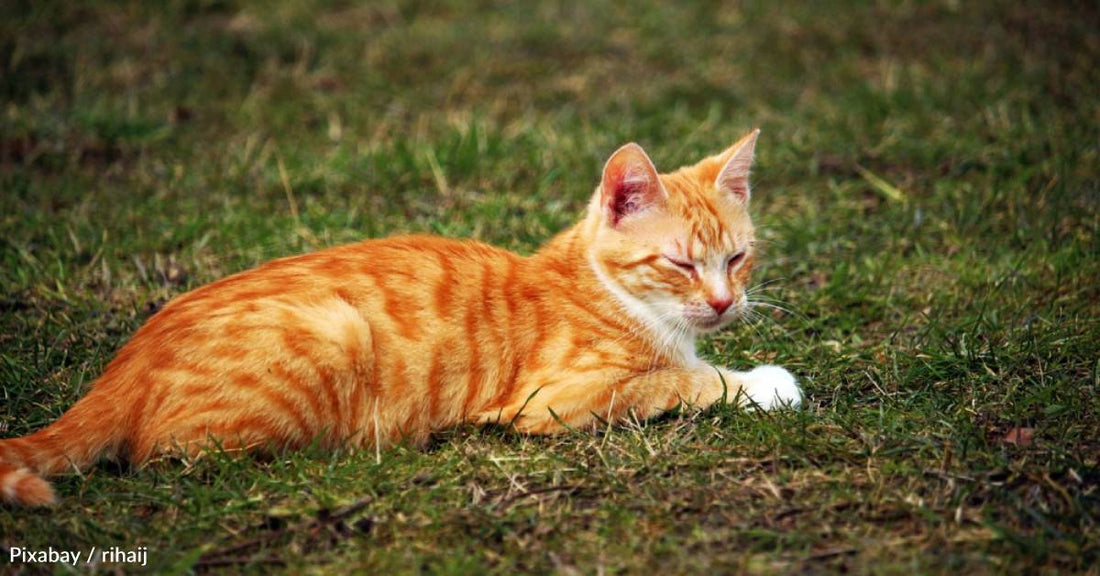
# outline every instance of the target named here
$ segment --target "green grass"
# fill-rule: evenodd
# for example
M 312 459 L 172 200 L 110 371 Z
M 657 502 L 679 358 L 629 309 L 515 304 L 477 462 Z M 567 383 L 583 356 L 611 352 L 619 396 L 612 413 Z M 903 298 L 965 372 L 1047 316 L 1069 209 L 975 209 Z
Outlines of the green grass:
M 700 345 L 704 356 L 742 370 L 766 360 L 788 366 L 804 381 L 810 402 L 804 412 L 757 415 L 721 408 L 629 427 L 557 438 L 524 437 L 505 430 L 460 429 L 439 434 L 428 449 L 398 448 L 381 454 L 296 453 L 269 460 L 222 456 L 137 470 L 109 463 L 57 481 L 63 504 L 50 512 L 0 508 L 0 545 L 36 548 L 148 547 L 150 567 L 160 570 L 315 568 L 332 573 L 699 572 L 1089 572 L 1100 562 L 1100 128 L 1100 11 L 1085 2 L 752 2 L 654 7 L 630 2 L 448 3 L 303 1 L 166 0 L 104 3 L 6 2 L 0 12 L 0 426 L 8 437 L 48 424 L 79 398 L 120 345 L 166 298 L 272 258 L 371 237 L 416 231 L 475 238 L 527 253 L 579 216 L 607 155 L 624 141 L 639 141 L 666 171 L 724 147 L 755 125 L 763 128 L 753 203 L 767 254 L 758 278 L 789 313 L 731 329 Z M 1006 442 L 1018 428 L 1032 432 L 1032 442 Z

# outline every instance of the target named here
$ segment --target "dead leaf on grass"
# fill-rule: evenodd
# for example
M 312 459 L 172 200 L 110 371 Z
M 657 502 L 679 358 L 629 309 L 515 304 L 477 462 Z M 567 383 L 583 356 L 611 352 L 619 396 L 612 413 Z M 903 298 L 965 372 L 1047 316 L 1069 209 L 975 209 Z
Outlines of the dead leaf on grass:
M 1009 430 L 1002 438 L 1002 443 L 1023 447 L 1030 446 L 1033 442 L 1034 429 L 1026 427 L 1016 427 Z

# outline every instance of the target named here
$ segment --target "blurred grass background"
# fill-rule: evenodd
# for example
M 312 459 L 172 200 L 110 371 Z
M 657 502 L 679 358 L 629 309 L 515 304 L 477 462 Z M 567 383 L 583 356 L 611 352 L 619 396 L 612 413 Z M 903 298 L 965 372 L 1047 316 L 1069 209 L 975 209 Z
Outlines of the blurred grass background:
M 0 509 L 0 547 L 146 546 L 157 571 L 297 569 L 457 573 L 482 572 L 1095 572 L 1100 555 L 1100 424 L 1098 148 L 1100 144 L 1100 10 L 1091 2 L 926 1 L 821 2 L 408 2 L 164 0 L 144 2 L 5 1 L 0 9 L 0 423 L 4 435 L 22 435 L 49 422 L 75 401 L 127 337 L 169 297 L 265 260 L 365 238 L 412 232 L 472 237 L 527 253 L 578 217 L 611 150 L 637 140 L 664 171 L 725 147 L 754 126 L 762 127 L 753 204 L 767 252 L 759 276 L 771 299 L 793 312 L 729 330 L 701 344 L 702 354 L 742 370 L 765 360 L 787 365 L 807 383 L 809 409 L 797 414 L 747 415 L 723 408 L 585 436 L 549 439 L 467 429 L 440 434 L 429 449 L 399 448 L 384 454 L 291 454 L 269 461 L 224 456 L 139 470 L 109 464 L 57 483 L 65 503 L 53 512 Z

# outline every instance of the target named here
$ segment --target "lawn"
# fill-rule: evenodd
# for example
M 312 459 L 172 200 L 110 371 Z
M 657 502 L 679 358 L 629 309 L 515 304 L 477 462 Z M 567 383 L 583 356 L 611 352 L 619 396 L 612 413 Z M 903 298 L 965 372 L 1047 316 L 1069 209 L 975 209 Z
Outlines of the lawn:
M 724 407 L 635 425 L 547 438 L 466 427 L 438 434 L 427 448 L 400 447 L 379 454 L 310 451 L 266 459 L 220 455 L 137 470 L 109 462 L 55 483 L 63 502 L 53 510 L 0 509 L 0 572 L 43 571 L 49 567 L 8 563 L 8 549 L 148 548 L 148 569 L 167 571 L 310 569 L 330 573 L 711 573 L 715 572 L 1096 573 L 1100 549 L 1100 12 L 1090 2 L 676 2 L 406 2 L 175 0 L 97 3 L 16 0 L 0 9 L 0 436 L 20 436 L 45 425 L 78 399 L 132 332 L 173 295 L 267 260 L 366 238 L 418 232 L 476 238 L 528 254 L 580 215 L 609 153 L 626 141 L 639 141 L 663 171 L 722 149 L 754 126 L 762 128 L 752 207 L 765 251 L 756 277 L 775 310 L 699 343 L 702 356 L 741 370 L 766 361 L 787 366 L 805 383 L 808 405 L 798 412 L 753 415 Z

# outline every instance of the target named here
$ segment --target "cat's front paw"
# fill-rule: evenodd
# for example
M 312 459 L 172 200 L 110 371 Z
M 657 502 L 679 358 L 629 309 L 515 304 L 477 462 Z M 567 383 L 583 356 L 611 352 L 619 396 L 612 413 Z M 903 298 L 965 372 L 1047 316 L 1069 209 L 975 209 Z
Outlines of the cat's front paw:
M 802 392 L 793 374 L 784 368 L 772 365 L 763 365 L 741 375 L 742 390 L 751 401 L 746 404 L 751 408 L 757 406 L 764 410 L 772 410 L 786 407 L 795 408 L 800 406 L 802 401 Z

